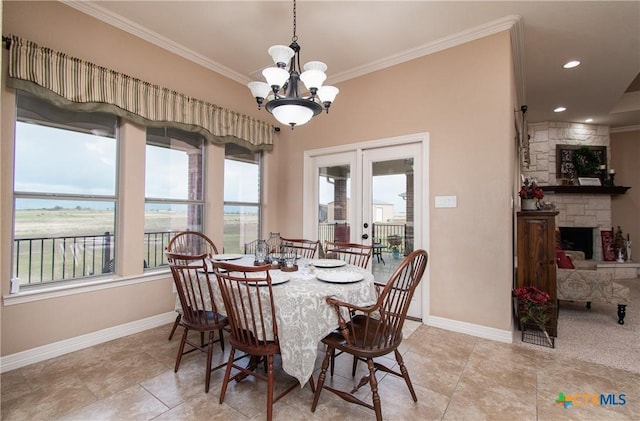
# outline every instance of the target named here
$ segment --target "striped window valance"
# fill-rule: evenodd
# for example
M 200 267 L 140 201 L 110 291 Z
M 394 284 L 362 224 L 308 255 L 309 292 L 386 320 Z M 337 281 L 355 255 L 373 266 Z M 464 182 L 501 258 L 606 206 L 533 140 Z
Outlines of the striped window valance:
M 202 134 L 209 141 L 217 144 L 234 143 L 254 151 L 272 149 L 274 126 L 251 117 L 179 93 L 79 59 L 38 45 L 12 35 L 9 48 L 9 75 L 7 85 L 12 88 L 24 90 L 49 101 L 62 108 L 80 111 L 98 111 L 111 113 L 145 126 L 154 127 L 173 127 Z

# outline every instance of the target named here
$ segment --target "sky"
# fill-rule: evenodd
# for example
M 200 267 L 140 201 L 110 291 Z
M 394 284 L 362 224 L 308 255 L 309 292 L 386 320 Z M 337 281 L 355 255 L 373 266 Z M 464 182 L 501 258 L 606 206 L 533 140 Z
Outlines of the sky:
M 16 127 L 15 174 L 15 190 L 21 192 L 96 195 L 112 196 L 116 194 L 117 143 L 115 139 L 31 124 L 18 122 Z M 145 180 L 146 197 L 165 199 L 188 199 L 188 159 L 186 153 L 161 147 L 147 145 L 146 151 Z M 253 202 L 258 202 L 257 165 L 225 160 L 225 200 Z M 113 208 L 113 202 L 82 201 L 76 202 L 33 199 L 19 199 L 16 204 L 18 209 L 37 208 L 50 208 L 58 204 L 67 207 L 71 203 L 78 206 L 105 209 Z
M 25 192 L 79 194 L 112 196 L 116 194 L 117 143 L 115 139 L 31 124 L 18 122 L 16 129 L 17 138 L 15 156 L 15 191 Z M 185 152 L 146 145 L 145 186 L 147 197 L 179 200 L 188 198 L 188 159 Z M 259 191 L 257 165 L 237 161 L 225 160 L 225 201 L 259 202 Z M 374 202 L 392 203 L 396 212 L 405 212 L 405 201 L 398 195 L 405 191 L 405 175 L 376 176 L 372 186 Z M 47 200 L 21 199 L 16 202 L 17 209 L 50 208 L 57 204 Z M 319 179 L 320 203 L 326 204 L 333 201 L 333 185 L 328 183 L 324 177 Z M 77 202 L 78 206 L 99 209 L 113 209 L 113 202 Z M 74 202 L 58 202 L 65 207 Z M 352 193 L 348 188 L 348 197 Z

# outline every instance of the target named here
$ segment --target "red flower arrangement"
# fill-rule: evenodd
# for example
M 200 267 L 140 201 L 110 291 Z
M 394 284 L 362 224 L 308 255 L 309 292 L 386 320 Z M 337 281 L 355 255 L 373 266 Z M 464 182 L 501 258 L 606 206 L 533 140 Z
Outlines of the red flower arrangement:
M 548 341 L 551 343 L 551 340 L 545 328 L 546 324 L 549 320 L 550 299 L 550 295 L 534 286 L 526 286 L 514 289 L 512 293 L 517 301 L 517 311 L 521 324 L 529 323 L 533 323 L 543 331 Z
M 540 200 L 544 197 L 544 193 L 542 189 L 538 186 L 536 180 L 523 177 L 523 183 L 519 192 L 519 197 L 523 199 L 536 199 Z

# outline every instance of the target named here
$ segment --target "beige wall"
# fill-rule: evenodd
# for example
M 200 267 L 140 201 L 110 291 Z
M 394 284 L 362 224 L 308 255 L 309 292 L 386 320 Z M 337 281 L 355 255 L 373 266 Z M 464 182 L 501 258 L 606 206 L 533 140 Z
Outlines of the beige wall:
M 616 169 L 615 185 L 631 186 L 625 195 L 612 197 L 612 222 L 616 229 L 619 225 L 624 233 L 629 234 L 632 242 L 632 261 L 640 262 L 640 166 L 638 162 L 640 158 L 640 130 L 610 134 L 611 152 L 611 168 Z
M 501 329 L 510 329 L 510 292 L 512 280 L 511 237 L 511 197 L 513 186 L 514 153 L 513 130 L 513 82 L 509 34 L 505 32 L 336 85 L 342 90 L 328 115 L 317 116 L 312 123 L 295 129 L 287 138 L 279 140 L 279 160 L 288 164 L 279 169 L 280 203 L 279 232 L 302 234 L 302 198 L 303 154 L 305 150 L 422 132 L 430 132 L 429 184 L 431 195 L 425 202 L 430 206 L 430 299 L 431 315 Z M 458 207 L 454 209 L 434 209 L 433 195 L 457 195 Z
M 330 113 L 294 130 L 283 129 L 277 137 L 274 153 L 268 154 L 265 163 L 265 231 L 278 231 L 291 236 L 302 233 L 302 194 L 303 154 L 304 150 L 421 132 L 430 132 L 429 188 L 432 195 L 457 195 L 458 207 L 454 209 L 434 209 L 432 196 L 424 200 L 430 207 L 430 295 L 431 315 L 503 330 L 511 329 L 510 292 L 512 281 L 511 235 L 514 156 L 513 127 L 514 91 L 509 34 L 505 32 L 340 84 L 341 92 Z M 133 76 L 263 119 L 271 119 L 266 113 L 257 110 L 245 87 L 56 2 L 4 2 L 4 34 L 13 34 Z M 166 279 L 97 292 L 10 306 L 2 306 L 2 356 L 87 333 L 171 311 L 174 297 L 170 290 L 170 279 Z M 8 293 L 11 250 L 11 167 L 14 106 L 5 102 L 13 94 L 3 87 L 0 169 L 2 173 L 0 212 L 0 272 L 3 296 Z M 207 204 L 208 231 L 217 243 L 222 241 L 222 197 L 219 181 Z M 220 175 L 221 154 L 214 151 L 207 172 Z
M 269 118 L 266 113 L 258 111 L 246 87 L 137 38 L 94 19 L 58 2 L 3 2 L 3 34 L 13 34 L 63 52 L 159 85 L 259 118 Z M 171 280 L 169 274 L 165 279 L 89 293 L 1 307 L 1 352 L 3 356 L 88 333 L 172 311 L 175 296 L 171 291 Z M 12 180 L 13 132 L 15 110 L 15 103 L 13 91 L 5 88 L 6 64 L 3 65 L 0 164 L 2 175 L 0 183 L 0 279 L 2 295 L 8 295 L 11 261 L 12 203 L 11 198 Z M 207 232 L 217 244 L 222 244 L 222 170 L 224 151 L 219 147 L 211 147 L 207 154 L 209 164 L 208 173 Z M 119 223 L 140 219 L 142 197 L 123 204 L 125 212 Z M 140 144 L 122 144 L 127 151 L 143 151 L 144 136 L 139 128 L 130 125 L 125 129 L 128 138 L 138 137 Z M 277 203 L 277 192 L 274 181 L 268 181 L 269 203 L 266 220 L 272 219 L 273 203 Z M 134 277 L 139 265 L 123 262 L 118 270 Z M 138 241 L 141 227 L 129 226 L 126 232 L 132 243 Z M 266 168 L 275 168 L 275 154 L 267 154 Z M 121 188 L 131 192 L 131 177 L 121 180 Z M 134 255 L 127 255 L 127 261 L 136 262 L 142 261 L 134 256 L 142 250 L 134 250 Z M 141 159 L 137 155 L 127 154 L 124 159 Z M 7 55 L 6 50 L 2 49 L 5 64 Z M 132 177 L 141 176 L 133 172 Z M 268 180 L 276 179 L 267 175 Z

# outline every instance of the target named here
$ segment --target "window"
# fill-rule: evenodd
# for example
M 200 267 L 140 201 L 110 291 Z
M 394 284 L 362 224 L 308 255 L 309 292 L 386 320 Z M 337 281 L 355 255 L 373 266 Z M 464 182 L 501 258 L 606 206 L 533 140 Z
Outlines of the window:
M 17 118 L 15 136 L 14 199 L 13 253 L 12 276 L 19 279 L 22 287 L 106 274 L 114 271 L 115 242 L 114 237 L 117 202 L 116 174 L 117 160 L 116 117 L 105 113 L 76 112 L 63 110 L 22 91 L 17 91 Z
M 235 144 L 226 144 L 225 149 L 224 190 L 224 248 L 225 252 L 243 253 L 245 244 L 258 238 L 261 229 L 261 183 L 262 153 L 254 153 Z
M 168 241 L 176 233 L 184 230 L 203 231 L 204 191 L 203 185 L 204 177 L 204 140 L 199 134 L 170 128 L 147 128 L 147 137 L 145 173 L 145 268 L 154 268 L 167 264 L 165 250 Z

